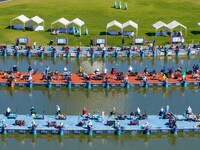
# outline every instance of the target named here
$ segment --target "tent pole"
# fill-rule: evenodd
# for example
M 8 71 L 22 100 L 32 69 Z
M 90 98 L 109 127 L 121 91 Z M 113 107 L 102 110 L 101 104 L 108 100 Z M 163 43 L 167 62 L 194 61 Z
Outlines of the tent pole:
M 11 22 L 10 20 L 10 29 L 12 29 Z
M 107 37 L 107 27 L 106 29 L 106 48 L 108 44 Z

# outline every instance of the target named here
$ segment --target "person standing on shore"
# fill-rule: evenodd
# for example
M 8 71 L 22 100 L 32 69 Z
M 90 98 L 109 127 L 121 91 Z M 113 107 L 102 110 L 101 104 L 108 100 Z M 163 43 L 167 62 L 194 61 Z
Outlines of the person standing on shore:
M 36 49 L 36 41 L 34 41 L 33 44 L 33 48 Z
M 125 42 L 124 38 L 122 38 L 122 48 L 124 46 Z

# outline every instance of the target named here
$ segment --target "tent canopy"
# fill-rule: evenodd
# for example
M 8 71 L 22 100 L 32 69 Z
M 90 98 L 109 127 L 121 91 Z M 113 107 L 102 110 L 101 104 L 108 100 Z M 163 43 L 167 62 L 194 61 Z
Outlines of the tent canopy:
M 168 25 L 171 30 L 171 33 L 173 29 L 179 26 L 183 27 L 184 29 L 185 27 L 185 36 L 187 33 L 187 27 L 180 23 L 174 20 L 172 22 L 168 24 Z
M 128 21 L 123 24 L 122 25 L 123 30 L 125 27 L 130 26 L 134 27 L 136 30 L 136 36 L 138 33 L 138 24 L 137 24 L 134 22 L 130 20 Z
M 172 30 L 178 26 L 180 26 L 186 29 L 187 31 L 187 27 L 180 23 L 174 20 L 173 22 L 172 20 L 172 22 L 168 24 L 169 28 Z
M 59 19 L 52 23 L 51 24 L 51 32 L 52 30 L 52 25 L 58 23 L 59 23 L 65 26 L 65 29 L 70 23 L 71 22 L 66 19 L 62 17 L 62 18 Z
M 38 16 L 35 16 L 31 18 L 30 21 L 34 21 L 35 23 L 39 24 L 43 22 L 44 22 L 44 20 Z
M 200 26 L 200 22 L 199 21 L 198 26 Z
M 84 23 L 84 22 L 78 18 L 76 18 L 70 22 L 73 23 L 80 27 L 85 24 Z
M 161 21 L 160 21 L 156 22 L 156 23 L 152 25 L 154 29 L 155 28 L 157 30 L 162 27 L 170 28 L 169 27 L 169 26 L 163 22 Z
M 66 26 L 71 22 L 66 19 L 62 17 L 62 18 L 59 19 L 52 23 L 50 24 L 52 25 L 57 23 L 64 24 L 62 25 Z
M 29 18 L 24 15 L 21 15 L 11 20 L 11 22 L 15 20 L 20 20 L 23 24 L 24 22 L 24 24 L 30 20 Z
M 21 21 L 23 23 L 23 27 L 22 25 L 15 25 L 19 27 L 16 27 L 16 29 L 25 29 L 25 23 L 29 21 L 30 19 L 24 15 L 21 15 L 15 18 L 10 21 L 10 28 L 12 28 L 12 21 L 17 20 Z M 15 26 L 14 27 L 15 29 Z
M 122 24 L 115 20 L 114 20 L 109 23 L 107 25 L 106 29 L 107 29 L 112 26 L 116 26 L 120 28 L 120 29 L 124 28 L 122 26 Z

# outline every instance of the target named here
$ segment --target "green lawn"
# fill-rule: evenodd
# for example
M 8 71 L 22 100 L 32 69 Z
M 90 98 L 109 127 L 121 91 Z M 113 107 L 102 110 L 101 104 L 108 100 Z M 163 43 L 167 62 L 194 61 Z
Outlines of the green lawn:
M 160 20 L 166 23 L 176 20 L 183 24 L 188 28 L 185 40 L 186 43 L 192 43 L 192 41 L 199 44 L 200 38 L 200 27 L 196 26 L 199 21 L 200 23 L 200 0 L 121 0 L 122 6 L 123 9 L 117 9 L 113 8 L 114 0 L 33 0 L 14 0 L 4 3 L 0 3 L 0 43 L 8 43 L 6 44 L 14 43 L 16 38 L 20 36 L 26 36 L 30 37 L 31 41 L 36 41 L 38 46 L 40 44 L 45 45 L 52 39 L 59 37 L 68 37 L 70 46 L 75 46 L 80 44 L 88 46 L 90 38 L 106 38 L 105 32 L 107 23 L 113 20 L 116 20 L 122 23 L 131 20 L 139 24 L 139 32 L 138 37 L 145 37 L 148 42 L 150 38 L 155 38 L 151 33 L 155 32 L 151 25 Z M 85 22 L 85 27 L 87 27 L 89 31 L 89 35 L 83 35 L 79 37 L 67 34 L 51 35 L 49 31 L 52 22 L 62 17 L 64 17 L 70 21 L 75 18 L 79 18 Z M 12 30 L 9 27 L 10 20 L 22 14 L 23 14 L 30 18 L 37 15 L 43 18 L 45 22 L 45 31 L 41 32 Z M 108 40 L 108 45 L 121 45 L 122 36 L 107 36 Z M 157 37 L 156 40 L 156 44 L 163 44 L 169 42 L 169 37 Z M 125 37 L 125 44 L 129 46 L 132 42 L 132 38 Z M 124 4 L 126 1 L 128 5 L 128 10 L 124 10 Z M 125 30 L 133 30 L 130 26 Z M 111 28 L 111 30 L 118 29 L 115 27 Z M 180 31 L 180 28 L 175 29 Z M 82 31 L 85 30 L 83 26 Z

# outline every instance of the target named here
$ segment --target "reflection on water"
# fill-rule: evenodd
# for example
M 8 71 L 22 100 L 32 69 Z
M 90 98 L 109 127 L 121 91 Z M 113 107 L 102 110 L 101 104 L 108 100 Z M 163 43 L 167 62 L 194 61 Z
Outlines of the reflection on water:
M 89 73 L 93 72 L 97 67 L 101 70 L 106 66 L 109 70 L 113 67 L 114 67 L 118 70 L 125 72 L 127 72 L 129 64 L 130 65 L 132 65 L 134 69 L 135 70 L 139 71 L 143 71 L 145 66 L 148 66 L 150 70 L 153 70 L 154 68 L 159 71 L 163 68 L 164 65 L 168 67 L 176 69 L 177 67 L 182 66 L 187 69 L 191 69 L 194 64 L 199 64 L 200 60 L 200 58 L 197 54 L 196 56 L 172 57 L 173 56 L 163 57 L 155 57 L 157 58 L 150 57 L 140 58 L 142 57 L 125 58 L 127 57 L 118 58 L 114 58 L 112 57 L 104 59 L 100 58 L 91 59 L 89 58 L 79 58 L 81 59 L 74 58 L 70 58 L 60 57 L 53 59 L 55 58 L 47 57 L 43 58 L 37 57 L 16 57 L 12 56 L 6 57 L 0 57 L 0 63 L 2 67 L 0 68 L 3 70 L 7 70 L 11 69 L 14 64 L 18 66 L 21 71 L 27 71 L 27 68 L 31 65 L 35 70 L 37 67 L 40 72 L 44 71 L 44 70 L 46 66 L 50 66 L 52 70 L 56 70 L 57 68 L 60 72 L 66 66 L 70 71 L 75 72 L 76 72 L 81 65 L 85 72 Z
M 40 135 L 38 134 L 36 138 L 32 135 L 28 135 L 16 134 L 11 135 L 9 134 L 5 136 L 0 134 L 0 137 L 2 144 L 0 144 L 0 149 L 37 149 L 55 149 L 53 148 L 60 149 L 87 149 L 99 149 L 108 148 L 112 150 L 117 149 L 132 149 L 134 146 L 134 149 L 142 149 L 146 148 L 151 149 L 157 149 L 162 145 L 162 150 L 175 149 L 186 149 L 190 146 L 186 145 L 192 141 L 192 145 L 189 147 L 193 149 L 200 146 L 199 140 L 200 136 L 199 134 L 192 134 L 189 133 L 185 134 L 179 134 L 178 136 L 174 136 L 169 134 L 157 134 L 155 135 L 151 134 L 150 136 L 142 135 L 137 135 L 133 136 L 129 135 L 122 135 L 118 137 L 114 135 L 95 135 L 91 137 L 87 135 L 66 135 L 62 136 L 56 135 Z
M 31 106 L 35 106 L 39 112 L 45 111 L 46 114 L 55 114 L 55 107 L 57 104 L 61 106 L 64 111 L 68 114 L 80 114 L 83 107 L 87 107 L 88 111 L 92 113 L 97 112 L 105 111 L 106 115 L 110 112 L 113 107 L 117 108 L 118 113 L 129 113 L 136 110 L 137 106 L 141 108 L 142 112 L 146 112 L 149 114 L 157 114 L 161 107 L 165 107 L 166 105 L 170 105 L 170 109 L 175 113 L 182 114 L 190 104 L 194 112 L 200 112 L 200 108 L 198 106 L 200 103 L 199 98 L 200 94 L 199 92 L 200 86 L 188 86 L 187 88 L 179 87 L 169 87 L 169 88 L 159 87 L 151 87 L 147 88 L 139 87 L 132 87 L 129 89 L 117 87 L 108 89 L 102 88 L 92 88 L 91 90 L 82 87 L 78 88 L 74 87 L 70 89 L 64 87 L 60 88 L 53 88 L 49 89 L 45 87 L 33 87 L 32 90 L 26 87 L 17 87 L 13 88 L 7 87 L 0 87 L 1 103 L 0 108 L 1 112 L 9 106 L 14 110 L 18 110 L 19 114 L 27 113 Z

